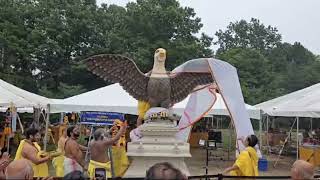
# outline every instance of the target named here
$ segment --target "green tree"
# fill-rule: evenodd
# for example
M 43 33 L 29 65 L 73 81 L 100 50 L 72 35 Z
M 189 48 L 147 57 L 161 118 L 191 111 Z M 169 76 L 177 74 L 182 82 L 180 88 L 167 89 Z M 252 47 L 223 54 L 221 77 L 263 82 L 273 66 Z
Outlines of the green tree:
M 32 2 L 24 1 L 19 2 L 13 1 L 0 1 L 0 67 L 0 77 L 12 83 L 17 84 L 21 87 L 25 89 L 33 91 L 36 90 L 36 84 L 35 80 L 32 76 L 32 71 L 35 70 L 35 60 L 33 54 L 33 43 L 37 43 L 36 39 L 30 43 L 30 38 L 33 34 L 30 33 L 30 24 L 35 20 L 33 12 L 36 10 L 32 7 Z
M 135 4 L 135 2 L 128 3 L 126 8 L 127 10 L 125 23 L 126 25 L 127 31 L 126 35 L 128 51 L 131 57 L 135 59 L 138 65 L 144 72 L 149 71 L 152 67 L 154 50 L 160 47 L 167 49 L 168 58 L 167 67 L 170 70 L 184 62 L 192 58 L 212 56 L 212 52 L 210 49 L 212 38 L 204 34 L 202 34 L 201 38 L 197 38 L 195 35 L 202 27 L 201 20 L 196 15 L 193 9 L 188 7 L 181 7 L 179 3 L 175 0 L 166 0 L 162 1 L 154 0 L 138 0 Z
M 287 93 L 301 89 L 319 82 L 320 78 L 320 74 L 319 67 L 320 62 L 316 61 L 316 56 L 312 54 L 309 50 L 304 47 L 299 43 L 297 42 L 292 45 L 287 43 L 283 43 L 276 48 L 272 49 L 268 55 L 268 59 L 272 60 L 270 66 L 271 72 L 275 75 L 274 82 L 276 89 L 282 89 L 277 93 L 273 96 L 278 96 Z
M 259 51 L 252 49 L 239 48 L 235 48 L 229 50 L 222 54 L 220 54 L 219 58 L 228 62 L 237 68 L 241 86 L 244 97 L 246 102 L 252 104 L 265 100 L 271 92 L 267 91 L 269 86 L 272 78 L 268 71 L 267 66 L 269 62 Z
M 319 62 L 313 54 L 299 43 L 290 44 L 281 42 L 281 36 L 275 27 L 267 26 L 263 25 L 259 20 L 252 18 L 250 22 L 242 20 L 234 23 L 230 23 L 225 31 L 219 30 L 216 34 L 218 39 L 215 43 L 219 46 L 216 56 L 230 62 L 238 69 L 243 92 L 247 102 L 254 104 L 295 91 L 319 82 L 320 77 Z
M 233 48 L 252 48 L 258 50 L 263 53 L 278 46 L 281 42 L 281 36 L 276 28 L 271 26 L 266 26 L 259 21 L 258 19 L 252 18 L 250 22 L 244 21 L 246 20 L 241 20 L 236 22 L 232 22 L 228 25 L 227 30 L 223 31 L 221 29 L 217 31 L 215 35 L 216 35 L 218 39 L 214 44 L 219 45 L 217 52 L 217 54 L 221 53 Z
M 213 52 L 209 49 L 213 39 L 204 34 L 199 39 L 195 35 L 203 27 L 192 8 L 182 8 L 177 1 L 173 0 L 158 1 L 154 0 L 139 0 L 135 3 L 130 3 L 125 7 L 104 4 L 99 8 L 94 0 L 78 0 L 58 1 L 54 0 L 42 1 L 27 1 L 14 0 L 10 1 L 0 1 L 0 77 L 28 90 L 53 97 L 64 97 L 88 90 L 96 88 L 105 84 L 101 79 L 91 75 L 81 61 L 91 55 L 101 53 L 114 53 L 126 55 L 135 59 L 139 67 L 144 71 L 150 71 L 153 60 L 154 49 L 161 47 L 168 49 L 168 70 L 190 59 L 197 57 L 211 56 Z

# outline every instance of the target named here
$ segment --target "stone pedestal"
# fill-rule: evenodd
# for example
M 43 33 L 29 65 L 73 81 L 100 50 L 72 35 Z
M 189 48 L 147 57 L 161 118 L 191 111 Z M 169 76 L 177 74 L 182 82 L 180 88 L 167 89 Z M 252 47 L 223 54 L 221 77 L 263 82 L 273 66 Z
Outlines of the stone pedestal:
M 132 161 L 124 177 L 145 177 L 147 170 L 153 165 L 160 162 L 168 162 L 172 164 L 183 172 L 187 175 L 190 175 L 189 171 L 184 161 L 184 157 L 191 157 L 189 143 L 184 142 L 175 138 L 175 134 L 179 131 L 178 130 L 176 123 L 168 120 L 156 120 L 148 122 L 139 127 L 143 136 L 139 141 L 133 142 L 129 142 L 127 146 L 127 154 Z

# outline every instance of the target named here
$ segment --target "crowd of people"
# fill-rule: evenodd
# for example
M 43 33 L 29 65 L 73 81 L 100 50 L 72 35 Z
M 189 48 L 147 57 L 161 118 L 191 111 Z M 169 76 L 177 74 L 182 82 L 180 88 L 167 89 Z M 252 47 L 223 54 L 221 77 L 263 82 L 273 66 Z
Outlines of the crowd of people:
M 9 154 L 3 153 L 0 160 L 0 179 L 31 179 L 35 177 L 42 177 L 50 180 L 47 161 L 52 160 L 56 171 L 56 176 L 66 179 L 87 179 L 85 178 L 95 179 L 111 177 L 111 167 L 110 160 L 107 154 L 107 148 L 111 147 L 120 137 L 126 130 L 127 126 L 124 122 L 120 129 L 115 136 L 109 137 L 106 129 L 100 128 L 96 129 L 93 135 L 93 139 L 88 145 L 88 147 L 83 146 L 78 143 L 78 139 L 80 135 L 80 129 L 76 126 L 68 127 L 64 136 L 59 139 L 58 146 L 59 155 L 53 156 L 42 151 L 39 145 L 40 137 L 39 130 L 32 128 L 28 129 L 25 134 L 25 139 L 21 141 L 13 161 L 11 163 Z M 258 158 L 257 153 L 254 147 L 258 144 L 258 139 L 255 135 L 251 135 L 242 140 L 246 149 L 239 154 L 233 166 L 226 168 L 223 172 L 224 175 L 242 176 L 258 176 Z M 181 171 L 168 162 L 160 162 L 149 168 L 146 173 L 145 179 L 188 179 L 186 175 Z M 313 179 L 314 173 L 314 167 L 308 162 L 302 160 L 298 160 L 292 165 L 291 174 L 292 179 Z M 84 155 L 88 150 L 90 153 L 89 163 L 86 163 Z
M 21 140 L 15 155 L 14 161 L 10 162 L 10 157 L 7 153 L 3 153 L 0 160 L 0 179 L 31 179 L 34 177 L 43 177 L 48 178 L 49 174 L 48 161 L 52 160 L 53 164 L 55 168 L 57 177 L 63 177 L 71 174 L 75 172 L 80 172 L 88 174 L 91 179 L 97 176 L 96 169 L 105 170 L 101 178 L 105 178 L 109 175 L 110 169 L 110 161 L 107 153 L 107 148 L 111 147 L 124 134 L 127 127 L 127 123 L 123 123 L 120 129 L 115 136 L 109 138 L 109 135 L 105 129 L 101 128 L 96 129 L 93 135 L 93 139 L 86 147 L 78 143 L 78 141 L 80 134 L 80 130 L 78 126 L 72 126 L 68 127 L 63 136 L 60 137 L 58 144 L 57 153 L 53 154 L 47 153 L 41 150 L 41 148 L 39 144 L 41 137 L 39 130 L 35 128 L 30 128 L 25 131 L 25 139 Z M 90 152 L 89 165 L 85 162 L 84 152 Z

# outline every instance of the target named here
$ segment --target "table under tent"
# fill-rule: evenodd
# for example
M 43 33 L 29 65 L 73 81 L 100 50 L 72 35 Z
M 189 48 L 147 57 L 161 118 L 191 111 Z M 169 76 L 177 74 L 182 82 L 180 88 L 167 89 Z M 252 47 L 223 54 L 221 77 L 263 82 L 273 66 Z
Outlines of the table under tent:
M 255 107 L 260 108 L 264 113 L 262 121 L 266 128 L 267 139 L 266 144 L 268 152 L 271 145 L 275 144 L 277 142 L 282 141 L 282 147 L 279 152 L 279 158 L 284 148 L 290 139 L 295 139 L 296 157 L 302 159 L 309 161 L 315 165 L 320 166 L 320 124 L 314 120 L 319 120 L 320 116 L 320 83 L 308 87 L 277 98 L 255 105 Z M 286 120 L 290 128 L 289 134 L 285 134 L 281 137 L 274 134 L 276 133 L 270 133 L 270 122 L 274 123 L 278 119 L 282 119 Z M 290 136 L 295 129 L 296 133 L 295 137 Z M 305 132 L 301 133 L 301 128 L 305 128 Z

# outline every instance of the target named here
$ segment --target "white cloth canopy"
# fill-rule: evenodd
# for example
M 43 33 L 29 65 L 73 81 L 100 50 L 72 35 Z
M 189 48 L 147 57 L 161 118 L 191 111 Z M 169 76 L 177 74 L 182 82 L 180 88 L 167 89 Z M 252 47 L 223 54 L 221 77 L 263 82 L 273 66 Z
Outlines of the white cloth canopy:
M 215 115 L 229 115 L 229 113 L 223 100 L 220 94 L 217 93 L 217 98 L 215 103 L 211 109 L 208 114 Z M 255 119 L 259 119 L 261 118 L 261 114 L 259 109 L 253 106 L 246 104 L 245 105 L 247 110 L 249 114 L 250 118 Z M 174 105 L 175 112 L 176 112 L 179 114 L 181 114 L 186 106 L 188 102 L 189 96 L 186 99 Z
M 100 111 L 119 112 L 127 114 L 137 114 L 137 100 L 132 97 L 117 83 L 112 85 L 107 86 L 91 91 L 68 98 L 63 100 L 58 103 L 54 103 L 50 105 L 50 113 L 67 112 L 93 111 Z M 220 95 L 218 95 L 217 101 L 213 107 L 209 114 L 216 115 L 229 115 L 226 107 Z M 181 102 L 174 105 L 174 112 L 181 115 L 185 108 L 189 98 L 189 95 L 186 99 Z M 246 106 L 249 112 L 251 118 L 260 119 L 260 111 L 259 109 L 249 105 Z
M 302 89 L 280 97 L 271 100 L 255 105 L 255 107 L 262 109 L 265 113 L 271 116 L 295 117 L 305 117 L 320 118 L 320 83 L 319 83 L 303 89 Z
M 54 100 L 35 94 L 22 89 L 15 86 L 4 81 L 0 79 L 0 107 L 9 107 L 11 103 L 16 107 L 24 107 L 22 108 L 29 107 L 42 107 L 44 108 L 49 104 L 54 102 Z

